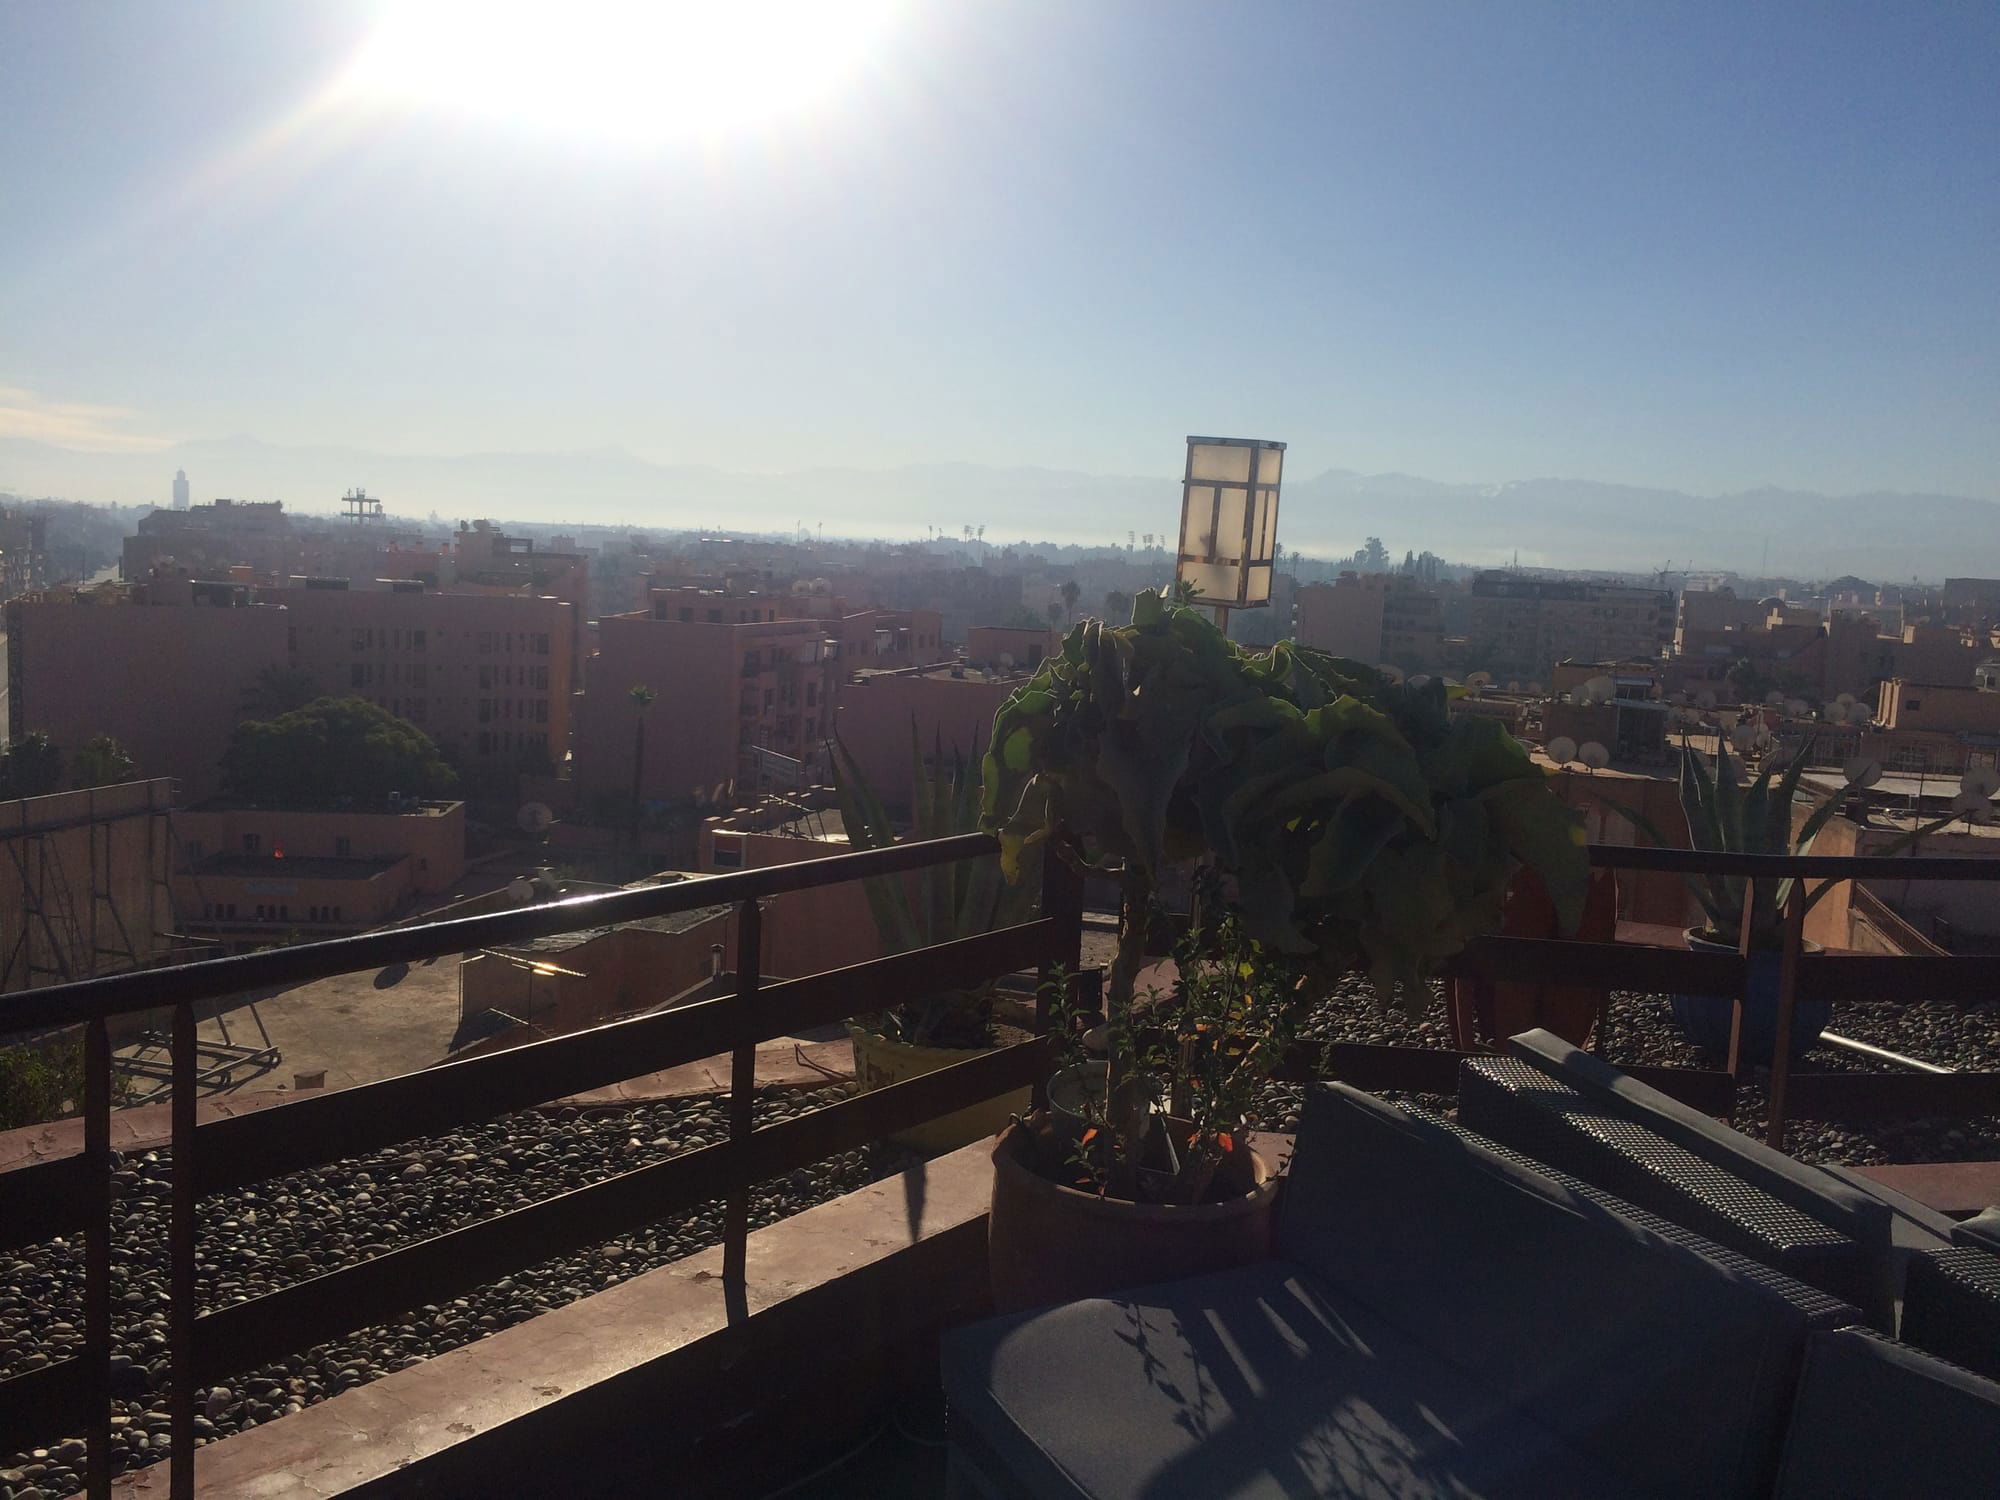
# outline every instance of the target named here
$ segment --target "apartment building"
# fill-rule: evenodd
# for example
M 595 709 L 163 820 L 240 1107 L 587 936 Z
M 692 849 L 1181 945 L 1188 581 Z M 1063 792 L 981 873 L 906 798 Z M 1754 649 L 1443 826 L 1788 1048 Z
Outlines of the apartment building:
M 586 662 L 585 689 L 577 717 L 576 787 L 586 807 L 622 802 L 631 796 L 639 711 L 629 695 L 634 686 L 653 691 L 638 782 L 643 801 L 677 801 L 730 782 L 745 789 L 765 780 L 824 775 L 822 741 L 831 731 L 840 682 L 836 644 L 821 621 L 779 618 L 776 597 L 692 589 L 656 590 L 649 610 L 600 618 L 597 653 Z
M 288 662 L 286 613 L 276 605 L 255 603 L 247 586 L 225 583 L 195 583 L 182 579 L 158 579 L 138 586 L 45 591 L 6 602 L 10 736 L 45 733 L 67 757 L 97 735 L 110 735 L 128 752 L 142 776 L 176 778 L 183 798 L 200 799 L 219 789 L 219 763 L 259 674 Z
M 357 588 L 345 580 L 301 579 L 293 586 L 259 591 L 260 602 L 283 607 L 289 663 L 310 674 L 322 695 L 358 695 L 421 727 L 458 766 L 468 791 L 506 798 L 521 772 L 540 773 L 561 762 L 569 747 L 574 676 L 573 612 L 558 598 L 512 593 L 439 593 L 412 581 Z
M 1364 574 L 1346 570 L 1331 583 L 1317 583 L 1298 588 L 1294 603 L 1294 636 L 1300 643 L 1368 664 L 1390 663 L 1410 673 L 1437 668 L 1441 660 L 1443 639 L 1442 599 L 1415 579 L 1393 574 Z
M 1497 678 L 1547 679 L 1560 660 L 1644 660 L 1658 657 L 1673 631 L 1673 595 L 1656 589 L 1583 580 L 1544 579 L 1501 572 L 1478 574 L 1471 585 L 1468 655 L 1470 667 L 1489 671 Z

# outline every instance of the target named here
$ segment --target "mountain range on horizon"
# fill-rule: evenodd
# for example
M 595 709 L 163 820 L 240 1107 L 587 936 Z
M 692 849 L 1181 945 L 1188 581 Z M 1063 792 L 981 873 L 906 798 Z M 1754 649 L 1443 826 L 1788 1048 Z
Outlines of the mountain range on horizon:
M 777 532 L 801 525 L 844 536 L 921 537 L 929 525 L 954 536 L 967 524 L 986 526 L 989 539 L 1121 545 L 1129 532 L 1170 532 L 1178 522 L 1179 480 L 1171 476 L 1100 475 L 1040 468 L 936 462 L 876 470 L 827 467 L 768 475 L 653 462 L 616 448 L 573 452 L 411 456 L 328 446 L 286 446 L 240 436 L 188 441 L 150 452 L 82 452 L 23 438 L 0 438 L 0 492 L 102 503 L 167 505 L 175 469 L 187 470 L 195 498 L 282 499 L 301 513 L 331 513 L 346 490 L 362 485 L 395 513 L 666 530 L 718 525 Z M 1714 496 L 1580 479 L 1546 478 L 1474 485 L 1336 468 L 1287 479 L 1278 532 L 1285 547 L 1307 555 L 1341 556 L 1377 535 L 1392 554 L 1428 550 L 1456 562 L 1646 572 L 1669 566 L 1812 578 L 1852 574 L 1880 581 L 2000 575 L 2000 503 L 1958 495 L 1875 493 L 1839 496 L 1771 488 Z

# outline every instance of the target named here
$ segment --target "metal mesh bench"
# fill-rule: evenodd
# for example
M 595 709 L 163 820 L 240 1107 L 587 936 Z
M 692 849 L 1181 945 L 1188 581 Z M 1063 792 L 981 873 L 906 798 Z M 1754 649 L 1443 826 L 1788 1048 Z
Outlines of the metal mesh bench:
M 1721 1245 L 1864 1310 L 1878 1326 L 1888 1327 L 1891 1316 L 1878 1250 L 1676 1143 L 1649 1127 L 1589 1098 L 1544 1071 L 1516 1058 L 1470 1058 L 1460 1065 L 1459 1118 L 1466 1127 Z
M 1992 1379 L 2000 1379 L 2000 1256 L 1964 1247 L 1913 1253 L 1907 1264 L 1900 1335 L 1904 1342 Z
M 1741 1278 L 1783 1297 L 1802 1313 L 1814 1331 L 1857 1326 L 1865 1321 L 1859 1309 L 1819 1288 L 1733 1250 L 1664 1217 L 1630 1203 L 1563 1170 L 1468 1128 L 1465 1124 L 1413 1108 L 1410 1112 L 1508 1161 L 1533 1170 L 1578 1197 L 1607 1208 L 1655 1234 L 1700 1253 Z

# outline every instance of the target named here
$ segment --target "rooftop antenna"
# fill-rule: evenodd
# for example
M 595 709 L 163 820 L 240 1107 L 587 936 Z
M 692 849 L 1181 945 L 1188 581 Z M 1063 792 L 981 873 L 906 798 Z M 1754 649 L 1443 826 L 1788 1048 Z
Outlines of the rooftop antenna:
M 358 522 L 380 522 L 383 518 L 382 501 L 377 497 L 370 497 L 363 487 L 358 486 L 346 492 L 342 499 L 346 518 Z

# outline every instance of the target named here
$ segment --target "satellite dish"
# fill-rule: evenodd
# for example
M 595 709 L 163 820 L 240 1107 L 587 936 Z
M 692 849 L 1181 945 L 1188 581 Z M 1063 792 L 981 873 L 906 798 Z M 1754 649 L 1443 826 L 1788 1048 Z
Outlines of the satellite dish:
M 1836 701 L 1823 706 L 1822 713 L 1826 721 L 1830 723 L 1843 723 L 1848 719 L 1849 711 L 1848 706 Z
M 1552 761 L 1560 765 L 1566 765 L 1575 759 L 1578 753 L 1576 742 L 1567 736 L 1558 736 L 1548 741 L 1546 751 Z
M 1465 680 L 1465 686 L 1475 688 L 1490 685 L 1493 681 L 1492 674 L 1483 670 L 1471 672 Z
M 1844 692 L 1837 696 L 1836 702 L 1844 708 L 1852 708 L 1857 701 L 1854 695 L 1850 693 Z
M 1781 691 L 1774 689 L 1765 694 L 1765 702 L 1767 706 L 1782 706 L 1785 702 L 1785 697 Z
M 719 805 L 724 804 L 728 789 L 730 783 L 722 782 L 717 782 L 709 795 L 709 800 L 712 804 Z
M 1843 776 L 1849 786 L 1858 789 L 1872 787 L 1881 780 L 1883 769 L 1879 760 L 1864 756 L 1857 756 L 1847 761 L 1843 767 Z
M 1989 800 L 2000 793 L 2000 771 L 1991 766 L 1980 765 L 1967 768 L 1961 779 L 1961 790 L 1963 794 Z
M 1616 682 L 1611 676 L 1600 674 L 1587 680 L 1585 686 L 1595 699 L 1608 700 L 1614 696 L 1616 691 Z
M 1506 691 L 1511 694 L 1519 694 L 1522 690 L 1522 683 L 1517 679 L 1510 679 L 1507 684 Z
M 1606 748 L 1601 742 L 1589 741 L 1580 746 L 1577 752 L 1577 758 L 1593 772 L 1608 765 L 1610 757 Z
M 1794 698 L 1786 701 L 1785 708 L 1787 714 L 1793 717 L 1806 717 L 1810 711 L 1809 705 L 1802 699 Z
M 1668 695 L 1667 700 L 1670 704 L 1678 706 L 1685 705 L 1688 700 L 1687 694 L 1683 691 L 1676 690 Z
M 531 835 L 538 835 L 547 831 L 554 821 L 553 813 L 546 805 L 538 802 L 529 802 L 521 806 L 517 813 L 517 825 L 522 831 Z
M 1777 743 L 1774 735 L 1766 728 L 1758 727 L 1754 732 L 1752 746 L 1761 754 L 1767 754 Z
M 1544 692 L 1543 685 L 1538 681 L 1530 681 L 1527 685 L 1526 691 L 1532 696 L 1539 696 Z
M 1729 737 L 1731 745 L 1740 752 L 1748 752 L 1757 742 L 1758 731 L 1752 724 L 1740 723 L 1731 727 Z
M 1376 670 L 1387 680 L 1392 683 L 1402 683 L 1404 679 L 1404 674 L 1400 668 L 1388 663 L 1380 663 Z
M 534 881 L 526 877 L 517 877 L 507 885 L 507 894 L 516 904 L 525 905 L 534 903 L 537 895 L 537 888 Z
M 1704 710 L 1714 709 L 1718 700 L 1716 695 L 1712 689 L 1702 689 L 1698 695 L 1696 701 L 1699 707 Z
M 1410 688 L 1423 688 L 1433 679 L 1427 674 L 1419 674 L 1408 679 L 1407 684 Z

